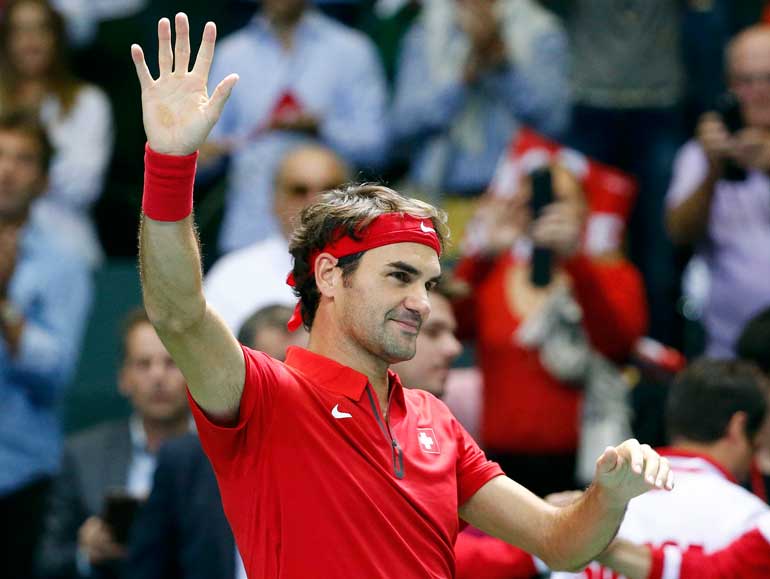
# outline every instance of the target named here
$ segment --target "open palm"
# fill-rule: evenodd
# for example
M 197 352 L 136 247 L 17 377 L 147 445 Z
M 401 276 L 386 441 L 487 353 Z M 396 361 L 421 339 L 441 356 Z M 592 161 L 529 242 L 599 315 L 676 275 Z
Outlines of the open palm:
M 204 29 L 201 45 L 192 71 L 188 71 L 190 59 L 189 23 L 186 14 L 180 13 L 175 16 L 176 40 L 173 53 L 171 43 L 171 25 L 167 18 L 161 19 L 158 24 L 159 58 L 159 76 L 157 80 L 153 79 L 148 69 L 141 46 L 134 44 L 131 48 L 131 53 L 141 87 L 141 91 L 144 126 L 150 148 L 159 153 L 175 155 L 186 155 L 194 152 L 200 147 L 219 118 L 225 103 L 238 79 L 238 75 L 232 74 L 221 81 L 209 98 L 207 88 L 207 83 L 216 41 L 216 28 L 213 22 L 208 22 Z

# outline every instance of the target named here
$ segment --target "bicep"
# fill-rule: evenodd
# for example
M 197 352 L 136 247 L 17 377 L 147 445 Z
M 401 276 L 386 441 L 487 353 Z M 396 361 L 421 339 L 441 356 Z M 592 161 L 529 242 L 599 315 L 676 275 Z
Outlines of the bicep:
M 197 324 L 181 332 L 167 332 L 157 329 L 161 339 L 185 378 L 190 392 L 196 403 L 215 421 L 224 423 L 234 422 L 237 417 L 245 380 L 245 364 L 241 347 L 219 315 L 207 306 L 206 312 Z
M 470 524 L 490 535 L 501 539 L 541 558 L 542 560 L 548 527 L 556 509 L 548 504 L 525 488 L 506 476 L 498 476 L 491 480 L 478 490 L 459 510 L 460 517 Z

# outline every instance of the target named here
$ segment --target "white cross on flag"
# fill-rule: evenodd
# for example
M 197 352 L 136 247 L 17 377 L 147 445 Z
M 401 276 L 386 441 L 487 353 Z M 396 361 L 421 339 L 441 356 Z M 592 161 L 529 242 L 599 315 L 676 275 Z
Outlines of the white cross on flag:
M 423 452 L 434 454 L 440 454 L 440 450 L 436 436 L 432 428 L 418 428 L 418 441 Z

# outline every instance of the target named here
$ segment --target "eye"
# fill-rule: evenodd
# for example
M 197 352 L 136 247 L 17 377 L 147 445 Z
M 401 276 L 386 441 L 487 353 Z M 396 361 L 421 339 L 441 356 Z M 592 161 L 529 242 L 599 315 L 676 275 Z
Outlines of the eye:
M 396 271 L 388 274 L 403 283 L 411 283 L 411 275 L 405 272 L 401 271 Z
M 427 292 L 431 292 L 437 288 L 438 282 L 434 280 L 427 282 L 425 285 Z

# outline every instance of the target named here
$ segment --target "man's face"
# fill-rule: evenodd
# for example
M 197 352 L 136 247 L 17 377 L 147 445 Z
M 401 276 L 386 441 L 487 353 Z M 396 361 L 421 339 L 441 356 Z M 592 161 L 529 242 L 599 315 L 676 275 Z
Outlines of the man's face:
M 251 347 L 256 350 L 261 351 L 278 360 L 285 360 L 287 348 L 291 346 L 299 346 L 306 347 L 308 335 L 304 328 L 300 328 L 293 332 L 289 332 L 285 324 L 281 326 L 266 325 L 257 330 Z
M 770 34 L 754 34 L 744 38 L 734 46 L 730 54 L 729 71 L 729 82 L 731 90 L 737 97 L 740 102 L 745 125 L 770 129 Z
M 274 22 L 281 23 L 287 23 L 295 22 L 301 15 L 304 11 L 306 6 L 306 0 L 263 0 L 262 5 L 262 10 L 266 17 Z
M 7 220 L 16 220 L 22 217 L 35 197 L 39 195 L 45 188 L 45 177 L 42 165 L 40 145 L 33 136 L 20 132 L 0 130 L 0 219 Z
M 43 76 L 47 73 L 52 65 L 56 41 L 54 33 L 45 8 L 41 4 L 34 2 L 28 2 L 17 6 L 9 15 L 10 19 L 10 36 L 8 40 L 8 52 L 14 67 L 23 77 L 31 78 Z
M 320 193 L 339 187 L 347 181 L 347 169 L 332 152 L 316 148 L 308 148 L 289 154 L 282 164 L 276 182 L 274 209 L 285 237 L 289 237 L 293 229 L 293 220 L 304 207 L 314 202 Z
M 397 243 L 369 250 L 363 255 L 355 272 L 345 280 L 345 285 L 336 295 L 334 305 L 341 329 L 359 345 L 371 354 L 391 364 L 410 359 L 414 356 L 419 332 L 430 313 L 428 291 L 435 283 L 440 273 L 439 261 L 435 251 L 429 247 L 418 243 Z
M 171 358 L 154 329 L 149 323 L 140 323 L 131 330 L 126 340 L 126 354 L 121 372 L 120 391 L 129 398 L 135 410 L 143 419 L 163 423 L 172 423 L 182 419 L 188 414 L 184 377 Z
M 440 398 L 443 396 L 446 381 L 452 364 L 462 351 L 462 346 L 455 336 L 457 324 L 449 299 L 433 291 L 430 295 L 431 312 L 417 339 L 416 353 L 412 359 L 396 365 L 392 369 L 399 374 L 404 386 L 423 389 Z

